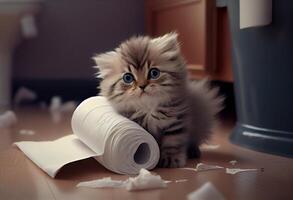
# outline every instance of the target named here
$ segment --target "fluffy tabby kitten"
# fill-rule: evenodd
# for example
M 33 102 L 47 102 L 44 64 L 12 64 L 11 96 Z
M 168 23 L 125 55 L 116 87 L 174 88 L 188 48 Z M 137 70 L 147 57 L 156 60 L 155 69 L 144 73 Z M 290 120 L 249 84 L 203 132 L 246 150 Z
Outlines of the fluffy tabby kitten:
M 200 153 L 198 147 L 203 142 L 207 139 L 211 132 L 211 129 L 214 123 L 214 117 L 221 107 L 222 98 L 217 97 L 217 90 L 211 89 L 207 85 L 207 81 L 195 82 L 190 82 L 187 78 L 187 74 L 185 62 L 181 55 L 176 33 L 171 33 L 160 37 L 152 39 L 148 37 L 134 37 L 124 42 L 117 48 L 113 51 L 98 55 L 94 59 L 96 62 L 98 70 L 98 77 L 102 79 L 100 85 L 101 90 L 100 95 L 105 96 L 111 103 L 119 113 L 136 122 L 146 129 L 157 141 L 160 147 L 161 152 L 159 166 L 164 167 L 181 167 L 185 165 L 187 157 L 199 157 Z

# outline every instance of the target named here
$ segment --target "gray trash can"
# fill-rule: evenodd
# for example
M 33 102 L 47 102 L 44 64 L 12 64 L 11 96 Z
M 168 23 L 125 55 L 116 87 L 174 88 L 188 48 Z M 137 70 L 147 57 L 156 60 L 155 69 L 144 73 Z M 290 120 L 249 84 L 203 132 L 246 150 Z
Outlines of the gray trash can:
M 237 123 L 230 138 L 233 143 L 256 150 L 260 151 L 284 156 L 293 157 L 293 1 L 289 0 L 279 0 L 273 1 L 273 20 L 271 24 L 266 26 L 243 29 L 239 29 L 239 0 L 227 0 L 233 48 L 233 62 L 234 88 L 236 99 Z

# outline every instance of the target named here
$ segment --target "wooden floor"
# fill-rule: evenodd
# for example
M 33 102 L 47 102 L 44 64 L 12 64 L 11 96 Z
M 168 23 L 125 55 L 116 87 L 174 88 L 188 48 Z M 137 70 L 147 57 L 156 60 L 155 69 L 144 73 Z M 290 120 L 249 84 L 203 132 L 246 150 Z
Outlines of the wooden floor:
M 186 195 L 199 187 L 208 181 L 212 182 L 223 195 L 226 199 L 237 200 L 274 200 L 279 199 L 286 200 L 293 199 L 293 159 L 290 159 L 257 152 L 249 150 L 230 144 L 228 140 L 229 135 L 233 126 L 233 122 L 226 120 L 217 128 L 211 142 L 213 144 L 220 144 L 219 148 L 215 150 L 204 150 L 200 160 L 190 160 L 187 167 L 194 167 L 199 162 L 220 165 L 226 167 L 233 167 L 228 161 L 235 160 L 239 161 L 234 167 L 245 168 L 253 168 L 264 169 L 257 172 L 249 172 L 232 175 L 226 174 L 224 170 L 218 170 L 202 172 L 197 172 L 175 169 L 155 169 L 154 172 L 160 175 L 167 180 L 188 179 L 188 182 L 176 183 L 170 183 L 166 189 L 162 189 L 134 192 L 129 192 L 124 189 L 99 189 L 75 188 L 78 182 L 110 176 L 114 179 L 126 179 L 128 176 L 118 175 L 113 173 L 100 166 L 94 159 L 88 159 L 68 165 L 61 170 L 56 179 L 52 179 L 35 165 L 20 151 L 15 147 L 11 146 L 13 142 L 25 140 L 32 140 L 36 141 L 47 140 L 52 140 L 71 133 L 70 124 L 70 114 L 65 116 L 60 123 L 53 123 L 47 110 L 43 110 L 34 108 L 25 108 L 16 110 L 20 122 L 15 127 L 8 129 L 0 129 L 0 200 L 29 200 L 40 199 L 44 200 L 57 199 L 83 200 L 92 199 L 96 200 L 109 199 L 130 200 L 134 199 L 145 200 L 155 200 L 164 199 L 168 200 L 177 199 L 186 199 Z M 31 129 L 35 131 L 35 135 L 23 135 L 19 134 L 19 129 Z

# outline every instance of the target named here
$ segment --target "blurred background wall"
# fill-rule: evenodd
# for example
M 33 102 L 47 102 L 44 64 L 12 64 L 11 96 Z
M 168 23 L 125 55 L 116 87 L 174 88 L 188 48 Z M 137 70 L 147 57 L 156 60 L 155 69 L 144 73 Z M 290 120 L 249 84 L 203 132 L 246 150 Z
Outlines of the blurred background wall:
M 87 89 L 95 87 L 93 84 L 95 71 L 92 67 L 94 63 L 91 58 L 95 53 L 99 53 L 111 50 L 115 47 L 122 41 L 134 35 L 143 34 L 144 30 L 144 6 L 143 0 L 45 0 L 41 11 L 37 17 L 37 27 L 39 32 L 37 37 L 32 39 L 23 40 L 14 53 L 13 74 L 14 91 L 21 86 L 26 86 L 40 93 L 47 89 L 48 97 L 60 93 L 64 95 L 64 89 L 67 93 L 66 84 L 70 90 L 74 84 L 79 87 L 82 85 Z M 58 91 L 59 85 L 63 86 L 62 91 Z M 56 90 L 51 88 L 56 84 Z M 75 88 L 81 90 L 82 88 Z

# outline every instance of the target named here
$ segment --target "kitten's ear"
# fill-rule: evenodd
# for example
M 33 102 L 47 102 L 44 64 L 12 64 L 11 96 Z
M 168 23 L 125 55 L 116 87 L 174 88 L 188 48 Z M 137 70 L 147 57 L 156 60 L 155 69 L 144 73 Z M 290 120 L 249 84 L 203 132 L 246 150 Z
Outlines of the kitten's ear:
M 93 59 L 95 62 L 97 66 L 94 67 L 98 69 L 97 76 L 99 78 L 104 78 L 110 74 L 114 69 L 116 60 L 117 60 L 117 56 L 118 56 L 117 52 L 113 51 L 109 52 L 97 55 L 93 57 Z
M 177 38 L 178 38 L 178 34 L 176 32 L 172 32 L 167 34 L 166 34 L 160 37 L 155 38 L 151 40 L 151 41 L 156 48 L 162 53 L 169 52 L 175 52 L 179 53 L 180 49 L 179 44 Z

